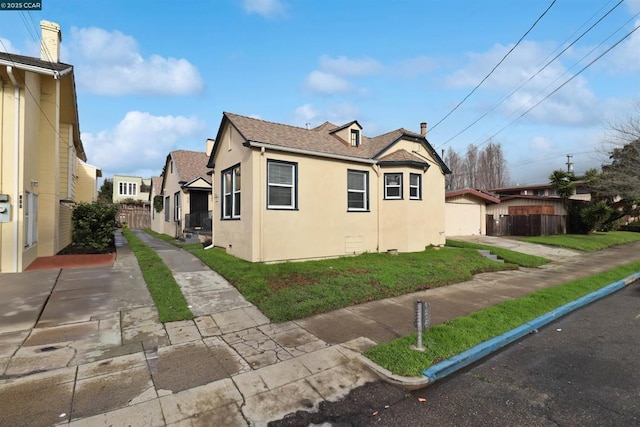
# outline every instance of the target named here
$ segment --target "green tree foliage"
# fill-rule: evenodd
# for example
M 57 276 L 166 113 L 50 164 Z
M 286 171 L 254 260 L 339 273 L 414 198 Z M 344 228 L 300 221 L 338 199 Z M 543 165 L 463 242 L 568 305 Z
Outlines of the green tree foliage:
M 612 150 L 610 154 L 611 163 L 602 167 L 602 172 L 593 182 L 592 187 L 597 195 L 604 199 L 610 204 L 615 206 L 621 215 L 631 214 L 636 207 L 640 202 L 640 140 L 636 140 Z
M 104 253 L 113 245 L 113 235 L 115 228 L 115 224 L 117 209 L 116 205 L 111 204 L 91 203 L 80 203 L 75 206 L 72 217 L 73 227 L 73 241 L 72 245 L 78 250 L 88 253 Z
M 98 203 L 107 204 L 111 204 L 113 200 L 113 179 L 105 179 L 102 184 L 99 190 L 97 198 Z
M 552 172 L 552 173 L 549 177 L 550 183 L 557 192 L 558 196 L 566 200 L 572 195 L 574 194 L 576 186 L 574 181 L 575 179 L 574 175 L 568 172 L 559 169 Z

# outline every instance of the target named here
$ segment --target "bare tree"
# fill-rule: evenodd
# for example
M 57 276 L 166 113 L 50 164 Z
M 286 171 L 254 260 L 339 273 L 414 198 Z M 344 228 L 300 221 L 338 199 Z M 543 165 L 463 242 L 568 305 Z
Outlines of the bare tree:
M 446 189 L 447 191 L 459 189 L 464 187 L 464 172 L 465 167 L 464 167 L 462 159 L 458 153 L 450 147 L 444 157 L 444 161 L 452 172 L 446 179 Z
M 467 167 L 467 187 L 473 188 L 477 188 L 478 174 L 478 147 L 472 144 L 467 147 L 467 152 L 465 158 L 465 163 Z
M 451 148 L 448 149 L 444 159 L 453 173 L 447 178 L 446 187 L 447 191 L 465 188 L 470 188 L 489 189 L 502 187 L 507 185 L 509 178 L 509 173 L 504 153 L 500 144 L 491 141 L 484 149 L 480 149 L 476 146 L 472 144 L 468 146 L 467 151 L 464 156 L 460 155 Z

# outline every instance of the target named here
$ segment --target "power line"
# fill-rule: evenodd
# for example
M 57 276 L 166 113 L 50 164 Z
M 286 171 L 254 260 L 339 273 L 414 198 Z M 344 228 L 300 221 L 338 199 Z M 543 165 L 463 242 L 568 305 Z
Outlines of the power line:
M 491 108 L 476 119 L 464 128 L 444 142 L 438 148 L 442 147 L 450 142 L 472 127 L 502 104 L 524 86 L 536 77 L 563 54 L 577 43 L 582 38 L 619 6 L 625 1 L 621 0 L 608 11 L 577 38 L 563 49 L 556 55 L 552 59 L 547 62 L 537 71 L 526 80 L 514 89 Z M 638 12 L 632 19 L 639 15 L 640 15 Z
M 558 0 L 553 0 L 546 10 L 541 14 L 527 31 L 520 38 L 517 42 L 502 58 L 482 80 L 472 89 L 470 93 L 465 96 L 457 105 L 432 127 L 432 130 L 445 120 L 463 104 L 494 72 L 515 49 L 522 41 L 533 29 L 537 24 L 546 14 L 556 2 Z
M 517 118 L 513 120 L 491 136 L 485 142 L 489 141 L 521 118 L 523 117 L 543 102 L 577 77 L 584 71 L 625 40 L 640 28 L 640 24 L 632 30 L 614 44 L 607 49 L 590 62 L 579 71 L 556 88 L 535 104 L 522 113 Z

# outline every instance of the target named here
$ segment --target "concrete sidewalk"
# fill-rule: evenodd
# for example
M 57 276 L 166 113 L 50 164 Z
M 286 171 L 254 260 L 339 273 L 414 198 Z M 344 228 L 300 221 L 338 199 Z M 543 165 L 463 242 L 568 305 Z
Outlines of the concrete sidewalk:
M 229 284 L 190 253 L 142 233 L 135 233 L 154 249 L 170 268 L 195 316 L 195 320 L 161 324 L 133 254 L 119 235 L 117 260 L 113 267 L 53 270 L 0 275 L 0 305 L 3 315 L 0 327 L 0 425 L 261 425 L 297 410 L 313 410 L 322 400 L 334 400 L 377 377 L 357 360 L 359 353 L 370 346 L 413 332 L 413 300 L 422 299 L 432 303 L 432 325 L 540 289 L 603 271 L 638 259 L 639 242 L 594 253 L 565 256 L 543 268 L 476 275 L 471 281 L 386 300 L 372 302 L 292 322 L 273 324 Z

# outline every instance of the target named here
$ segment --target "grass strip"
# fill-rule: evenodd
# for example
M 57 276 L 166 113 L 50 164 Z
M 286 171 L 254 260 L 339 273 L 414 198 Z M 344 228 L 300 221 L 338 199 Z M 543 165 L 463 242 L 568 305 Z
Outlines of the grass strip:
M 450 247 L 479 249 L 488 250 L 506 262 L 525 267 L 535 268 L 550 262 L 550 260 L 546 258 L 532 255 L 525 254 L 494 246 L 452 240 L 446 239 L 446 245 Z
M 560 247 L 577 250 L 585 252 L 593 252 L 613 246 L 640 241 L 640 233 L 625 231 L 612 231 L 610 232 L 596 232 L 589 235 L 570 234 L 545 236 L 527 237 L 520 238 L 520 240 L 528 242 Z
M 193 315 L 189 309 L 186 301 L 170 270 L 163 262 L 159 256 L 128 229 L 124 228 L 122 232 L 135 255 L 150 293 L 158 310 L 160 321 L 164 323 L 168 322 L 193 319 Z
M 372 361 L 396 374 L 408 376 L 418 376 L 425 369 L 433 364 L 451 357 L 487 340 L 502 334 L 539 316 L 632 274 L 640 270 L 640 261 L 627 264 L 596 275 L 576 280 L 557 286 L 537 291 L 527 296 L 504 302 L 468 315 L 452 319 L 442 324 L 431 327 L 423 336 L 423 342 L 426 348 L 424 353 L 409 349 L 416 343 L 416 334 L 412 334 L 372 348 L 364 353 Z
M 185 247 L 211 268 L 223 276 L 241 292 L 245 298 L 255 305 L 274 322 L 293 320 L 369 301 L 381 299 L 470 280 L 474 274 L 518 268 L 516 265 L 500 263 L 486 259 L 473 248 L 428 248 L 421 252 L 392 255 L 384 253 L 366 253 L 361 255 L 314 261 L 268 264 L 248 262 L 227 254 L 223 249 L 216 248 L 205 250 L 199 245 Z

